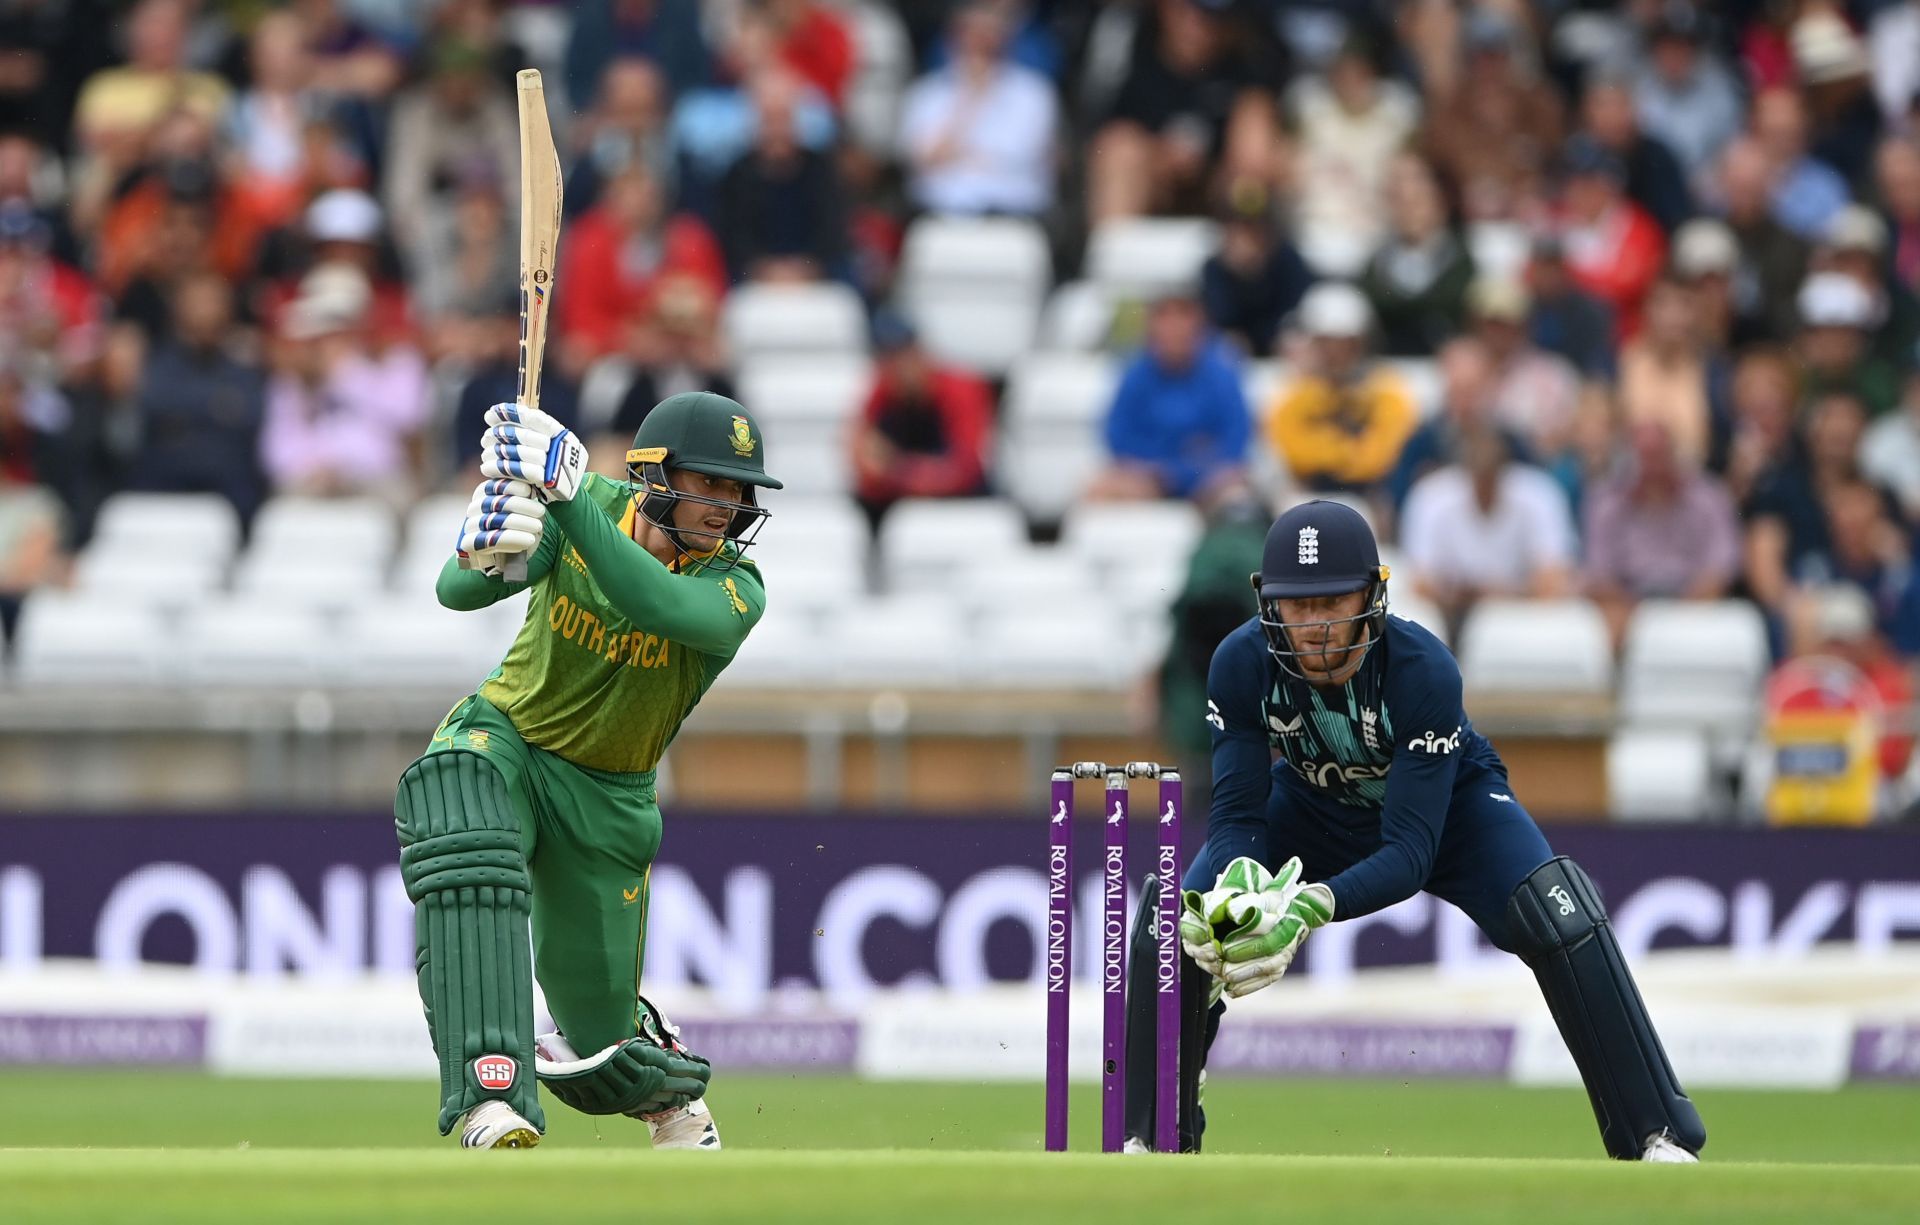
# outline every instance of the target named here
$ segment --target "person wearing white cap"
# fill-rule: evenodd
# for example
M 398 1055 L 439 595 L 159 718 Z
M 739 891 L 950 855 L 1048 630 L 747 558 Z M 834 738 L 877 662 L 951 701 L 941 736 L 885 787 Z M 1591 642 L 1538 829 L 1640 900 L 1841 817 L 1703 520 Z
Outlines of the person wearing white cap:
M 1813 266 L 1820 271 L 1833 271 L 1850 277 L 1867 290 L 1874 303 L 1875 325 L 1873 352 L 1897 366 L 1910 364 L 1916 340 L 1920 340 L 1920 306 L 1911 292 L 1890 281 L 1888 255 L 1889 236 L 1887 222 L 1873 209 L 1854 203 L 1835 215 L 1814 255 Z
M 1671 276 L 1692 291 L 1698 329 L 1712 347 L 1723 352 L 1734 346 L 1736 336 L 1744 327 L 1749 341 L 1762 339 L 1752 334 L 1755 288 L 1751 276 L 1743 276 L 1740 245 L 1727 224 L 1715 218 L 1696 218 L 1682 225 L 1674 234 L 1670 264 Z
M 1822 5 L 1801 5 L 1802 11 L 1789 31 L 1789 46 L 1812 124 L 1812 152 L 1853 184 L 1863 180 L 1869 168 L 1873 149 L 1880 135 L 1882 118 L 1871 88 L 1868 57 L 1860 39 L 1840 13 Z
M 1419 413 L 1410 389 L 1397 373 L 1369 361 L 1369 333 L 1373 322 L 1371 309 L 1358 288 L 1343 282 L 1321 282 L 1305 294 L 1296 321 L 1304 338 L 1303 374 L 1277 394 L 1268 421 L 1269 441 L 1280 461 L 1295 481 L 1307 488 L 1326 491 L 1373 491 L 1391 473 L 1405 444 L 1418 424 Z
M 1899 377 L 1891 366 L 1870 353 L 1871 336 L 1880 321 L 1879 306 L 1870 292 L 1855 279 L 1837 271 L 1821 271 L 1808 276 L 1795 301 L 1803 328 L 1795 346 L 1800 360 L 1804 395 L 1809 399 L 1829 391 L 1844 391 L 1857 396 L 1873 415 L 1890 409 L 1899 397 Z

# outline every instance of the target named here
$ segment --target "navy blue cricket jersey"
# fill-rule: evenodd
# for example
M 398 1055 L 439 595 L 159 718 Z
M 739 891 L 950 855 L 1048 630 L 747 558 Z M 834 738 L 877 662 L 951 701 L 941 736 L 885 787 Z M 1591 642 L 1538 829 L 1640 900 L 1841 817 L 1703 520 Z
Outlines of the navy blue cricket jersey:
M 1351 918 L 1387 907 L 1423 889 L 1429 877 L 1456 786 L 1482 785 L 1490 772 L 1504 784 L 1506 769 L 1487 739 L 1474 730 L 1463 708 L 1460 672 L 1452 654 L 1431 632 L 1411 622 L 1389 615 L 1384 635 L 1342 686 L 1321 689 L 1282 672 L 1269 652 L 1258 618 L 1250 619 L 1221 642 L 1212 659 L 1207 687 L 1213 747 L 1213 792 L 1208 834 L 1211 863 L 1222 867 L 1233 856 L 1250 855 L 1266 864 L 1270 826 L 1300 820 L 1333 823 L 1366 847 L 1376 848 L 1327 881 L 1336 898 L 1336 918 Z

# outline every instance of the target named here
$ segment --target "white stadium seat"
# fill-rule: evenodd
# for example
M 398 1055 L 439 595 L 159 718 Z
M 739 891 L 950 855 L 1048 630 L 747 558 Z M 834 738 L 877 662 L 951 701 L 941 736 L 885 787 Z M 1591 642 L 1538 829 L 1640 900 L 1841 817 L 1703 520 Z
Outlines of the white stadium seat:
M 1628 729 L 1614 735 L 1607 746 L 1606 769 L 1609 814 L 1616 821 L 1665 820 L 1699 820 L 1713 815 L 1714 801 L 1710 750 L 1704 735 L 1679 729 L 1656 730 Z
M 1094 598 L 1096 577 L 1086 558 L 1056 546 L 1029 547 L 998 556 L 983 556 L 954 571 L 951 584 L 947 589 L 961 606 L 979 616 L 1012 609 L 1038 615 L 1085 606 Z
M 823 618 L 771 593 L 767 612 L 751 632 L 728 667 L 726 682 L 752 687 L 811 688 L 832 683 L 832 661 L 822 631 Z
M 1097 442 L 1118 383 L 1120 369 L 1115 359 L 1100 354 L 1044 353 L 1030 355 L 1018 362 L 1010 373 L 1003 414 L 1006 430 L 1015 434 L 1045 426 L 1069 426 L 1086 431 Z
M 208 553 L 156 553 L 145 549 L 103 548 L 97 541 L 83 550 L 75 560 L 73 588 L 78 592 L 133 601 L 165 609 L 181 608 L 202 600 L 222 585 L 226 560 Z
M 1647 601 L 1636 607 L 1627 626 L 1620 677 L 1623 722 L 1632 727 L 1693 727 L 1729 738 L 1747 736 L 1755 725 L 1762 687 L 1772 662 L 1764 619 L 1750 603 L 1731 601 Z
M 184 680 L 191 685 L 264 687 L 315 684 L 338 679 L 341 663 L 338 650 L 322 616 L 315 608 L 281 599 L 236 599 L 210 603 L 194 610 L 183 625 L 181 662 Z
M 900 17 L 884 4 L 865 2 L 846 5 L 857 50 L 856 65 L 847 93 L 845 109 L 850 136 L 862 147 L 891 158 L 896 150 L 900 101 L 914 70 L 910 37 Z
M 1045 610 L 1005 609 L 983 618 L 975 639 L 974 664 L 989 684 L 995 687 L 1045 689 L 1117 689 L 1132 680 L 1132 653 L 1119 621 L 1095 601 L 1081 601 L 1079 606 Z
M 1102 222 L 1091 234 L 1086 261 L 1088 279 L 1126 295 L 1146 298 L 1170 288 L 1194 286 L 1202 267 L 1219 243 L 1218 225 L 1210 220 L 1186 218 L 1130 218 Z
M 159 611 L 146 603 L 128 600 L 108 591 L 66 593 L 44 590 L 31 594 L 24 603 L 16 635 L 14 677 L 21 686 L 89 686 L 119 688 L 155 685 L 169 680 L 174 649 Z
M 864 352 L 868 346 L 867 324 L 859 297 L 851 288 L 834 282 L 807 285 L 749 284 L 733 289 L 723 306 L 722 329 L 736 363 L 772 354 L 814 354 Z
M 793 551 L 833 553 L 856 559 L 863 564 L 871 543 L 871 532 L 863 512 L 849 499 L 842 497 L 808 497 L 783 490 L 766 494 L 771 513 L 750 550 L 750 556 L 785 556 Z
M 908 232 L 903 251 L 899 293 L 902 306 L 915 323 L 925 347 L 939 359 L 990 375 L 1002 374 L 1033 345 L 1052 269 L 1044 232 L 1036 223 L 1012 218 L 981 219 L 928 217 L 916 221 Z
M 1006 432 L 1002 435 L 996 469 L 998 485 L 1033 523 L 1057 523 L 1079 501 L 1082 492 L 1108 463 L 1109 455 L 1094 433 L 1082 426 L 1046 426 Z
M 515 621 L 493 615 L 450 611 L 416 599 L 397 598 L 361 604 L 345 620 L 334 654 L 339 666 L 326 678 L 331 682 L 373 686 L 418 686 L 459 690 L 475 688 L 501 659 L 518 629 Z
M 277 497 L 268 501 L 255 517 L 248 545 L 248 559 L 298 557 L 309 565 L 342 554 L 378 557 L 383 567 L 394 551 L 398 531 L 393 511 L 387 504 L 370 498 Z
M 856 687 L 953 688 L 976 669 L 977 656 L 961 612 L 945 599 L 923 596 L 880 597 L 855 606 L 829 622 L 821 636 L 832 678 L 840 684 Z
M 895 505 L 882 523 L 879 541 L 880 572 L 887 590 L 897 592 L 939 589 L 950 584 L 952 575 L 973 565 L 1024 550 L 1027 545 L 1026 525 L 1016 506 L 1006 500 L 982 499 L 907 499 Z
M 1077 505 L 1062 523 L 1061 546 L 1087 560 L 1102 581 L 1130 566 L 1155 562 L 1172 564 L 1183 573 L 1204 529 L 1200 511 L 1190 503 L 1181 501 Z
M 1116 306 L 1112 290 L 1087 279 L 1065 282 L 1053 292 L 1043 309 L 1039 339 L 1042 349 L 1052 351 L 1097 351 L 1105 346 L 1112 329 Z
M 270 550 L 251 549 L 236 568 L 232 586 L 235 597 L 267 603 L 282 604 L 329 610 L 343 610 L 356 605 L 373 593 L 389 587 L 390 549 L 363 552 L 346 548 L 321 552 L 306 548 Z M 425 578 L 423 563 L 414 579 Z
M 239 518 L 229 501 L 215 494 L 119 493 L 107 499 L 100 508 L 91 544 L 105 552 L 141 552 L 166 559 L 191 553 L 225 562 L 236 549 L 240 532 Z
M 770 448 L 775 437 L 785 440 L 802 429 L 815 434 L 827 434 L 844 447 L 846 431 L 861 410 L 872 387 L 873 366 L 864 353 L 772 354 L 741 362 L 737 370 L 741 401 L 751 406 L 757 420 L 769 434 Z
M 1612 653 L 1606 625 L 1598 609 L 1589 601 L 1574 599 L 1549 601 L 1490 599 L 1473 606 L 1464 626 L 1458 653 L 1466 690 L 1488 693 L 1605 694 L 1612 682 Z

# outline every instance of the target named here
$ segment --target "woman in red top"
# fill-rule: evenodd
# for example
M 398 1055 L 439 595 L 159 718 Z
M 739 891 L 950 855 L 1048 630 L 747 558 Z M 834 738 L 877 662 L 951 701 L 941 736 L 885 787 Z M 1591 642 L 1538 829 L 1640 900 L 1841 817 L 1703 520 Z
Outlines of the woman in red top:
M 659 281 L 670 276 L 690 276 L 708 287 L 716 298 L 724 295 L 728 284 L 720 247 L 707 227 L 691 215 L 666 216 L 660 187 L 650 171 L 636 164 L 607 182 L 599 202 L 566 228 L 555 307 L 561 329 L 589 349 L 588 357 L 599 357 L 620 347 L 626 323 L 646 316 Z

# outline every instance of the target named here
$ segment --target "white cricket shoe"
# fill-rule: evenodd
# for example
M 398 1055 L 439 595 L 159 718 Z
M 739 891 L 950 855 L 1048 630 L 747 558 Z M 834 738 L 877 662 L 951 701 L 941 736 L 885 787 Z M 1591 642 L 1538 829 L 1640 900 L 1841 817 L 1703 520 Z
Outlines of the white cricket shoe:
M 1649 1137 L 1645 1144 L 1641 1158 L 1642 1162 L 1685 1164 L 1698 1164 L 1699 1157 L 1678 1144 L 1667 1132 L 1661 1131 Z
M 1136 1136 L 1130 1136 L 1124 1141 L 1121 1153 L 1126 1154 L 1144 1154 L 1152 1152 L 1144 1140 Z
M 503 1101 L 488 1098 L 465 1115 L 461 1135 L 461 1147 L 472 1149 L 508 1149 L 531 1148 L 540 1142 L 540 1134 L 532 1125 Z
M 657 1150 L 689 1149 L 704 1150 L 718 1150 L 722 1147 L 712 1115 L 704 1100 L 696 1100 L 686 1106 L 642 1117 L 648 1128 L 653 1148 Z

